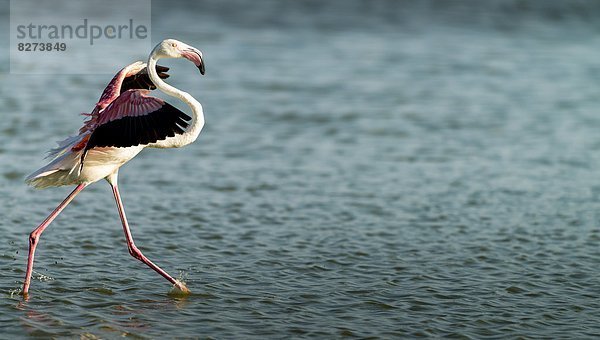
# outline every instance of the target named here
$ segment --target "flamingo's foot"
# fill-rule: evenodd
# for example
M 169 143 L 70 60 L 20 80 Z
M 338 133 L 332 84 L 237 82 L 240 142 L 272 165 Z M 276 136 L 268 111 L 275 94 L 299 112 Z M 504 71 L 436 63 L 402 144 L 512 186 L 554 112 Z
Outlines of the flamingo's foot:
M 187 287 L 184 282 L 180 281 L 176 281 L 176 282 L 173 287 L 173 288 L 169 293 L 169 295 L 174 296 L 186 296 L 190 294 L 191 294 L 191 292 Z
M 17 294 L 22 296 L 23 298 L 23 300 L 28 301 L 29 299 L 29 295 L 28 291 L 24 291 L 22 290 L 23 291 L 17 292 Z

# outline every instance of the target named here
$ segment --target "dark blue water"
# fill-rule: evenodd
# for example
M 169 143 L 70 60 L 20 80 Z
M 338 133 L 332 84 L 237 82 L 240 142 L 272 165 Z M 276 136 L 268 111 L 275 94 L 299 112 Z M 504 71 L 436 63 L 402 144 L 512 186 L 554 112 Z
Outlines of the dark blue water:
M 185 298 L 170 297 L 168 283 L 128 255 L 109 185 L 101 182 L 85 190 L 44 234 L 38 249 L 30 300 L 25 302 L 18 295 L 25 268 L 28 234 L 70 191 L 70 187 L 38 191 L 26 187 L 21 179 L 42 164 L 43 151 L 78 129 L 83 119 L 77 113 L 89 110 L 110 76 L 0 76 L 0 231 L 3 235 L 0 250 L 0 332 L 4 337 L 107 338 L 127 337 L 232 338 L 417 338 L 593 338 L 600 335 L 600 173 L 600 4 L 592 1 L 256 1 L 153 2 L 152 39 L 177 38 L 203 50 L 208 74 L 201 79 L 186 61 L 169 61 L 172 84 L 191 93 L 203 103 L 207 123 L 197 143 L 180 150 L 146 150 L 121 170 L 121 190 L 136 242 L 149 258 L 186 281 L 193 294 Z M 114 59 L 115 71 L 131 61 Z

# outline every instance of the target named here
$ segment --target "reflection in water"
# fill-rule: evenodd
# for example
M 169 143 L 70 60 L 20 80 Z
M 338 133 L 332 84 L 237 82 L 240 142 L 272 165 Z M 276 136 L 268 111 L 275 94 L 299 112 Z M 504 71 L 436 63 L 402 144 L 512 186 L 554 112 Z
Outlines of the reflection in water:
M 174 312 L 184 312 L 192 299 L 203 298 L 192 294 L 187 296 L 173 297 L 153 300 L 147 299 L 134 300 L 126 304 L 121 304 L 114 302 L 80 305 L 93 320 L 98 330 L 124 336 L 141 334 L 154 328 L 153 324 L 145 321 L 144 315 L 149 313 Z M 20 300 L 15 307 L 22 315 L 20 319 L 23 331 L 30 336 L 56 336 L 62 334 L 53 332 L 70 324 L 74 327 L 85 326 L 76 324 L 75 320 L 65 320 L 53 315 L 54 310 L 46 311 L 53 302 L 47 301 L 38 301 Z M 105 318 L 94 312 L 94 308 L 108 308 L 110 318 Z M 95 336 L 93 329 L 88 329 L 88 331 L 80 334 L 86 338 Z

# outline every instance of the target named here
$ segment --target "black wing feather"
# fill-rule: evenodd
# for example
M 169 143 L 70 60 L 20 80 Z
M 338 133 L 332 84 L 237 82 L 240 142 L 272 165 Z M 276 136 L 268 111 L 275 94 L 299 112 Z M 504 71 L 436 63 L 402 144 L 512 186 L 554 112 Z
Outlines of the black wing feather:
M 97 127 L 92 133 L 86 146 L 85 151 L 95 147 L 128 147 L 149 144 L 180 134 L 184 134 L 184 129 L 188 127 L 191 117 L 168 103 L 166 103 L 159 109 L 146 115 L 136 116 L 126 116 L 106 123 Z

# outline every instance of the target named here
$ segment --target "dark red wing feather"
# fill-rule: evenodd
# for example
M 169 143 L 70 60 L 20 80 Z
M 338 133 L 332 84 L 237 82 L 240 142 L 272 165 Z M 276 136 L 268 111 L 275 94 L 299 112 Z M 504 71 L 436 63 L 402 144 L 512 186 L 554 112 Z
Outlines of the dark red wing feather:
M 139 72 L 133 75 L 127 77 L 126 76 L 121 85 L 120 93 L 124 92 L 131 89 L 142 89 L 153 90 L 157 88 L 152 82 L 147 71 L 146 67 Z M 156 68 L 158 74 L 161 79 L 165 79 L 170 76 L 166 73 L 169 69 L 168 67 L 157 65 Z

